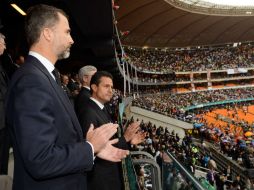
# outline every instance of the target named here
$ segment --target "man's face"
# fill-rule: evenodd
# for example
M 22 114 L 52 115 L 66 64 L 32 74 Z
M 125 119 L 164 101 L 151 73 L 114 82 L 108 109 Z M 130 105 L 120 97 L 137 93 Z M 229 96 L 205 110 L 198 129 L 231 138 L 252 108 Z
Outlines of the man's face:
M 70 49 L 72 45 L 74 42 L 70 34 L 70 29 L 68 21 L 66 17 L 59 13 L 59 21 L 55 26 L 53 29 L 54 36 L 53 43 L 54 50 L 56 54 L 58 57 L 58 59 L 65 59 L 69 57 L 70 55 Z
M 110 101 L 113 95 L 113 91 L 112 93 L 113 87 L 113 82 L 111 78 L 107 77 L 101 77 L 99 85 L 97 87 L 94 83 L 91 87 L 93 91 L 92 97 L 94 98 L 103 104 L 104 104 Z
M 6 48 L 5 40 L 4 39 L 0 37 L 0 54 L 1 56 L 4 52 L 4 51 Z
M 68 85 L 69 81 L 69 80 L 68 76 L 64 75 L 62 78 L 62 82 L 64 85 Z
M 88 87 L 90 87 L 90 83 L 92 76 L 98 71 L 91 71 L 88 75 L 84 75 L 83 78 L 84 81 Z

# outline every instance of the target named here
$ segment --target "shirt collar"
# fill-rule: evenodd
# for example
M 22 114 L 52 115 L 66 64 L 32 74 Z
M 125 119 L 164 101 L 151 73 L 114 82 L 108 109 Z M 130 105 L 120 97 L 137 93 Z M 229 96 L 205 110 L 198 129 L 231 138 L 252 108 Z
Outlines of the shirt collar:
M 89 90 L 90 92 L 90 87 L 86 86 L 82 86 L 85 88 Z
M 89 98 L 96 103 L 101 109 L 101 111 L 104 107 L 104 105 L 94 98 L 92 97 Z
M 33 56 L 39 60 L 48 71 L 48 72 L 54 77 L 52 73 L 52 72 L 55 68 L 53 63 L 52 63 L 46 58 L 40 54 L 36 52 L 32 51 L 29 51 L 29 55 Z

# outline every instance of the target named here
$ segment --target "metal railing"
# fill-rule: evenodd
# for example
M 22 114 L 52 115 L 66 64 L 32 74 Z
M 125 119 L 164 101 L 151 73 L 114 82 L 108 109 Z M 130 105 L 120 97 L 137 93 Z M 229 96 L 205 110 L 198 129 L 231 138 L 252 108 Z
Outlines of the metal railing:
M 161 179 L 161 170 L 159 166 L 155 161 L 152 155 L 146 152 L 142 151 L 133 151 L 130 153 L 131 157 L 139 156 L 146 157 L 144 158 L 132 159 L 133 164 L 136 165 L 149 165 L 151 166 L 151 170 L 150 172 L 151 174 L 152 190 L 162 190 Z
M 205 189 L 195 177 L 180 163 L 169 151 L 166 152 L 170 158 L 173 162 L 175 166 L 175 167 L 179 168 L 179 171 L 180 169 L 181 173 L 183 173 L 185 178 L 191 182 L 193 188 L 199 190 L 205 190 Z

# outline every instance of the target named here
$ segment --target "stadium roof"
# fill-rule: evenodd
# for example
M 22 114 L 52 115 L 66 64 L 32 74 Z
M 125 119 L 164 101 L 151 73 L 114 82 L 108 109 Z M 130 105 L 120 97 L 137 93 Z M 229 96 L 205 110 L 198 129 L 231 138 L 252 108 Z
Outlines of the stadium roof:
M 254 4 L 253 0 L 240 0 L 242 1 L 236 0 L 177 0 L 179 1 L 190 4 L 196 4 L 198 6 L 202 6 L 206 4 L 209 5 L 209 4 L 212 5 L 221 5 L 232 6 L 236 6 L 240 8 L 241 7 L 248 6 L 252 6 L 253 8 Z
M 230 16 L 249 16 L 254 14 L 253 12 L 254 8 L 254 1 L 250 2 L 250 0 L 241 0 L 243 1 L 236 0 L 164 0 L 168 3 L 173 6 L 190 12 L 208 15 Z
M 120 0 L 116 2 L 120 7 L 116 13 L 116 18 L 118 22 L 118 27 L 122 32 L 129 31 L 129 35 L 122 36 L 122 41 L 124 45 L 156 47 L 184 47 L 239 42 L 254 41 L 254 27 L 253 6 L 235 6 L 214 4 L 198 0 L 138 0 L 132 1 Z M 206 6 L 201 7 L 201 4 Z

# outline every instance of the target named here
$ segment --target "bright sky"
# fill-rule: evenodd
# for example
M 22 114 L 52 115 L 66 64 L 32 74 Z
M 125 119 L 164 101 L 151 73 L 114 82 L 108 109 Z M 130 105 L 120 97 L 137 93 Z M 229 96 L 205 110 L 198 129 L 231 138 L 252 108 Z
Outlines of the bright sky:
M 204 1 L 217 4 L 226 5 L 241 6 L 254 6 L 254 0 L 202 0 Z

